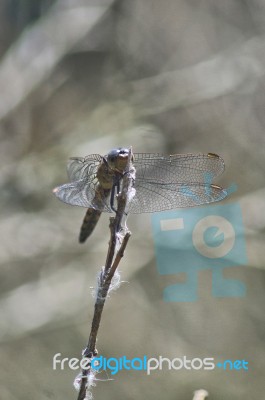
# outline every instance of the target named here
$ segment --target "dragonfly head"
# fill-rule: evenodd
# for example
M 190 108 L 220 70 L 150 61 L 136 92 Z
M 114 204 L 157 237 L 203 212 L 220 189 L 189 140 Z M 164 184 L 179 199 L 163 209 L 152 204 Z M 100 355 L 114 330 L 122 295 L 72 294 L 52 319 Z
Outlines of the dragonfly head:
M 108 153 L 107 158 L 107 162 L 110 168 L 114 170 L 118 170 L 120 172 L 124 172 L 124 170 L 126 167 L 128 161 L 129 149 L 125 148 L 115 148 L 117 149 L 113 149 Z

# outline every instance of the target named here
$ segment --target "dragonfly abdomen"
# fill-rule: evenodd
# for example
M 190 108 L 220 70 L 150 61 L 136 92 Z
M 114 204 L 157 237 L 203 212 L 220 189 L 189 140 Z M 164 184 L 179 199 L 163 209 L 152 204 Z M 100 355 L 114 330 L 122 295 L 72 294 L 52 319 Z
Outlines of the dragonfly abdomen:
M 92 208 L 88 208 L 81 227 L 79 237 L 79 242 L 83 244 L 86 240 L 92 233 L 99 219 L 102 212 L 98 210 Z

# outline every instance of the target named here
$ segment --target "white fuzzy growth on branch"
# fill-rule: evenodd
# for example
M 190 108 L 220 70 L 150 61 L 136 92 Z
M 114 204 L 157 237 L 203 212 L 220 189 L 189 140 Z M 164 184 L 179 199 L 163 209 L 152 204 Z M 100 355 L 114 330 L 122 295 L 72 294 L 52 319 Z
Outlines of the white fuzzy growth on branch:
M 203 389 L 201 389 L 196 391 L 195 390 L 193 400 L 204 400 L 209 397 L 207 396 L 209 395 L 207 391 Z

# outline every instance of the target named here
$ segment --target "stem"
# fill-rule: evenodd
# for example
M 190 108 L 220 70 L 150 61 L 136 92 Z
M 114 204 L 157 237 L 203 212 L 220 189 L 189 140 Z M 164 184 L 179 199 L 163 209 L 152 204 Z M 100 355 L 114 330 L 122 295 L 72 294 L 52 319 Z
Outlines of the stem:
M 104 269 L 100 273 L 96 302 L 95 301 L 94 312 L 91 328 L 87 346 L 83 353 L 83 357 L 90 359 L 90 360 L 97 355 L 96 342 L 102 314 L 105 303 L 111 283 L 112 279 L 123 256 L 131 234 L 122 227 L 122 220 L 125 214 L 126 208 L 128 204 L 128 199 L 132 189 L 135 176 L 135 170 L 132 166 L 132 152 L 130 148 L 126 172 L 123 177 L 121 193 L 117 197 L 117 209 L 115 217 L 110 217 L 110 238 L 107 256 Z M 88 377 L 90 370 L 88 369 L 83 369 L 79 392 L 77 400 L 84 400 L 86 396 Z

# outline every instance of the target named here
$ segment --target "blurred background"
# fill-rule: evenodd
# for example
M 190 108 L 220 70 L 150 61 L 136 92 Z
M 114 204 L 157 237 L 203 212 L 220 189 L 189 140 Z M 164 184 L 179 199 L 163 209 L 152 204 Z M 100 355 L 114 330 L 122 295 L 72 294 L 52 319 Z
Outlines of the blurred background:
M 128 221 L 132 235 L 120 266 L 123 285 L 108 299 L 99 333 L 97 348 L 104 357 L 143 357 L 214 357 L 220 361 L 228 358 L 249 360 L 249 371 L 157 371 L 148 376 L 139 371 L 118 373 L 112 381 L 97 381 L 93 393 L 95 399 L 192 399 L 194 390 L 202 388 L 209 392 L 209 399 L 264 399 L 264 325 L 265 277 L 264 267 L 265 203 L 265 140 L 265 4 L 263 0 L 168 0 L 164 1 L 154 0 L 2 0 L 0 6 L 0 236 L 0 270 L 1 278 L 0 317 L 1 399 L 74 399 L 78 396 L 71 384 L 78 373 L 69 369 L 53 371 L 52 364 L 53 354 L 62 353 L 62 357 L 79 357 L 87 342 L 93 311 L 94 300 L 90 288 L 95 287 L 97 273 L 105 261 L 108 238 L 108 215 L 104 215 L 93 235 L 83 246 L 77 240 L 85 209 L 62 204 L 52 194 L 53 187 L 67 182 L 66 163 L 69 157 L 98 153 L 104 155 L 115 146 L 133 146 L 134 152 L 186 153 L 218 153 L 225 159 L 226 171 L 218 183 L 226 187 L 235 182 L 239 188 L 222 203 L 239 202 L 242 208 L 249 265 L 227 271 L 227 276 L 243 281 L 248 289 L 245 298 L 214 298 L 211 294 L 211 270 L 199 273 L 199 300 L 192 303 L 164 303 L 163 290 L 168 284 L 180 280 L 177 276 L 160 276 L 156 269 L 150 215 L 131 216 Z M 108 379 L 103 372 L 97 379 Z

